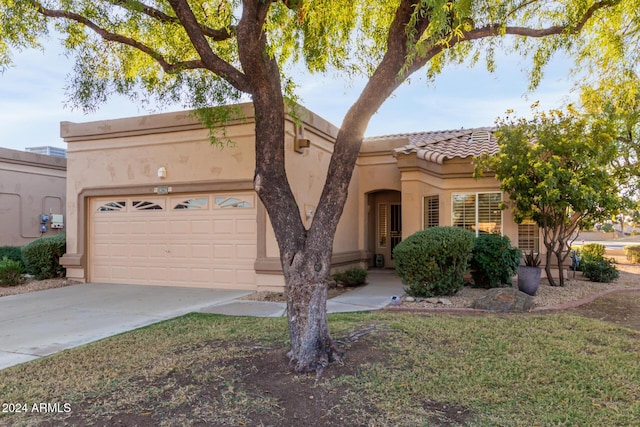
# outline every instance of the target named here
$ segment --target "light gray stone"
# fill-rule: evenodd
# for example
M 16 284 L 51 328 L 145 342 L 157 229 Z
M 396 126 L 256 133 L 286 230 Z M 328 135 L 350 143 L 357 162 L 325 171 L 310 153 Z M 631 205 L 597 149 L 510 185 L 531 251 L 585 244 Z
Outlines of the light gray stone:
M 481 297 L 476 300 L 472 303 L 472 308 L 498 312 L 521 312 L 530 311 L 534 305 L 534 298 L 514 288 L 495 288 L 489 290 Z

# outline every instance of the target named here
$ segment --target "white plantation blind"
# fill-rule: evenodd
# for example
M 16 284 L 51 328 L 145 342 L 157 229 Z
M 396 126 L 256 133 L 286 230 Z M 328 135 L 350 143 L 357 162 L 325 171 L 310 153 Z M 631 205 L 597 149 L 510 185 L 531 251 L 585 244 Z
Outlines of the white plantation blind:
M 502 213 L 500 209 L 501 197 L 501 193 L 478 193 L 478 205 L 477 210 L 478 214 L 477 219 L 477 228 L 479 233 L 487 233 L 500 234 L 502 227 Z
M 518 225 L 518 246 L 523 252 L 528 253 L 528 252 L 539 253 L 539 229 L 537 224 L 531 220 L 526 220 Z
M 439 195 L 431 196 L 424 197 L 424 210 L 423 229 L 439 226 Z
M 387 212 L 387 207 L 386 203 L 379 203 L 378 206 L 378 246 L 382 248 L 387 246 L 388 229 Z
M 502 197 L 500 192 L 485 193 L 454 194 L 452 200 L 452 225 L 474 231 L 477 235 L 481 233 L 492 233 L 501 234 L 502 228 L 502 212 L 500 208 Z
M 452 224 L 455 226 L 467 229 L 475 232 L 476 220 L 476 194 L 453 194 L 452 211 Z

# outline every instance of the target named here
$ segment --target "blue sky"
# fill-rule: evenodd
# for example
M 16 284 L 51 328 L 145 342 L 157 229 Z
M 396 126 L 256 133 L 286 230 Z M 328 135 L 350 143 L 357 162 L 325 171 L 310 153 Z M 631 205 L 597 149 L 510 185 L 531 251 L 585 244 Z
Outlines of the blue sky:
M 570 62 L 563 58 L 553 60 L 546 69 L 545 78 L 535 92 L 527 93 L 528 82 L 525 69 L 530 65 L 522 58 L 501 56 L 497 59 L 498 70 L 493 73 L 488 73 L 481 64 L 472 69 L 460 66 L 448 67 L 434 82 L 427 86 L 424 80 L 414 77 L 410 84 L 405 84 L 383 106 L 371 121 L 367 132 L 368 136 L 398 133 L 489 126 L 508 109 L 515 109 L 519 115 L 529 115 L 529 105 L 539 100 L 542 109 L 559 108 L 570 96 L 571 83 L 568 78 Z M 53 47 L 45 52 L 30 50 L 15 54 L 13 66 L 0 75 L 0 147 L 22 150 L 26 147 L 48 145 L 64 148 L 66 144 L 59 136 L 59 125 L 61 121 L 81 122 L 149 114 L 125 98 L 115 98 L 100 107 L 95 113 L 87 114 L 67 106 L 64 93 L 65 77 L 72 69 L 72 63 Z M 330 76 L 306 76 L 300 80 L 302 104 L 337 126 L 362 87 L 363 81 L 350 82 Z M 151 112 L 181 110 L 180 106 Z

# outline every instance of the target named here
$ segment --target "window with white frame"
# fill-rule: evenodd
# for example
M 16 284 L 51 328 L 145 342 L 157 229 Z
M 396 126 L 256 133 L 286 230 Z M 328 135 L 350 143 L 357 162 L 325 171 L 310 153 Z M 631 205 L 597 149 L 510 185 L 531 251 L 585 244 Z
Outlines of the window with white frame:
M 487 233 L 501 234 L 502 230 L 502 212 L 500 208 L 500 204 L 502 200 L 502 196 L 500 192 L 489 192 L 485 193 L 475 193 L 453 194 L 452 199 L 452 225 L 473 231 L 477 235 Z
M 522 250 L 525 253 L 533 252 L 534 253 L 539 253 L 539 228 L 537 224 L 532 220 L 525 220 L 520 224 L 518 226 L 518 248 Z
M 438 194 L 433 196 L 428 196 L 424 197 L 423 202 L 424 217 L 423 218 L 423 229 L 439 226 L 439 214 L 440 210 L 439 203 L 439 198 Z

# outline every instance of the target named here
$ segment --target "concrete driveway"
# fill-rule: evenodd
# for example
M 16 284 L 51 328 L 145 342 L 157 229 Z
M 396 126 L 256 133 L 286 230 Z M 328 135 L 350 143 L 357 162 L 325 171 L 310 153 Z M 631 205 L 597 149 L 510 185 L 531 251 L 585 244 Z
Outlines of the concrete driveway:
M 229 302 L 252 292 L 249 291 L 197 289 L 191 288 L 103 284 L 80 284 L 66 287 L 0 298 L 0 370 L 15 365 L 55 353 L 61 350 L 81 345 L 153 323 Z

